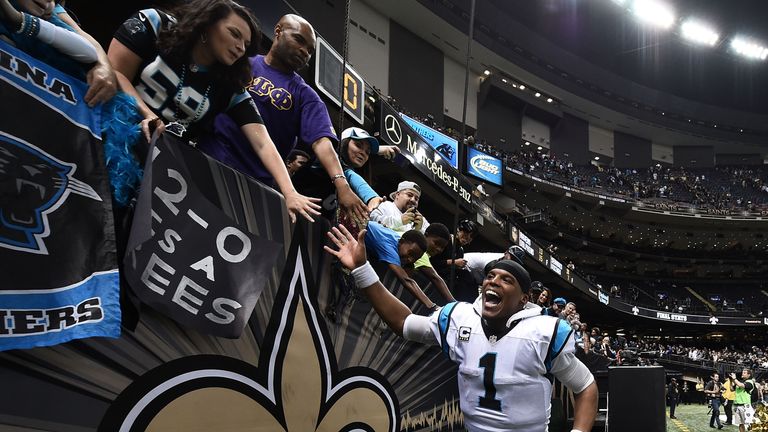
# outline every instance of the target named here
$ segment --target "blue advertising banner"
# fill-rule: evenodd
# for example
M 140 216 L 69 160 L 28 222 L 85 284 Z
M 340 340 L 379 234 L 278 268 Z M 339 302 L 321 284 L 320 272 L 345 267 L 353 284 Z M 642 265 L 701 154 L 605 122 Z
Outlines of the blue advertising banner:
M 0 275 L 0 351 L 54 345 L 75 339 L 97 336 L 116 337 L 120 335 L 119 277 L 117 268 L 114 229 L 110 195 L 100 133 L 100 108 L 90 109 L 83 101 L 87 84 L 72 78 L 12 47 L 0 42 L 0 118 L 4 119 L 0 137 Z
M 472 147 L 467 147 L 467 170 L 469 174 L 480 179 L 498 186 L 502 186 L 502 160 L 479 151 Z
M 423 140 L 429 144 L 441 156 L 454 168 L 458 168 L 458 141 L 421 123 L 410 117 L 401 113 L 401 116 L 409 126 L 421 136 Z

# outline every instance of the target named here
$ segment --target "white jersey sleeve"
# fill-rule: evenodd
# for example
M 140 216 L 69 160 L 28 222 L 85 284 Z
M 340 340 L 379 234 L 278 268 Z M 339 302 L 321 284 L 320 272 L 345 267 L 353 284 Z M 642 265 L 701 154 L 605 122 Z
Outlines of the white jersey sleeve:
M 491 261 L 503 258 L 504 254 L 496 252 L 471 252 L 469 253 L 465 253 L 463 257 L 467 262 L 467 267 L 471 270 L 476 270 L 483 271 L 486 265 Z
M 435 345 L 439 343 L 432 330 L 432 325 L 430 317 L 411 314 L 405 320 L 403 328 L 403 337 L 407 340 L 430 345 Z
M 98 54 L 95 47 L 86 39 L 82 36 L 74 32 L 55 25 L 45 20 L 38 18 L 40 26 L 37 38 L 44 43 L 50 45 L 64 54 L 79 62 L 89 64 L 98 61 Z
M 548 365 L 548 371 L 568 388 L 576 393 L 580 393 L 594 381 L 592 374 L 584 364 L 579 360 L 575 356 L 576 345 L 573 331 L 569 331 L 571 327 L 564 321 L 559 319 L 559 323 L 556 333 L 556 338 L 552 341 L 548 355 L 552 358 Z

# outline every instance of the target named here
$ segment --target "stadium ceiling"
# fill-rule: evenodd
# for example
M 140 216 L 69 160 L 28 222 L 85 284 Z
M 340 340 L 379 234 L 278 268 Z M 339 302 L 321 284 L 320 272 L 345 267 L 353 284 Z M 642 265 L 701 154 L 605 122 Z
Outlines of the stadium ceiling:
M 768 113 L 768 62 L 744 59 L 732 51 L 731 42 L 734 38 L 747 36 L 768 45 L 768 2 L 761 0 L 654 0 L 660 4 L 667 5 L 674 15 L 671 27 L 666 29 L 650 26 L 642 22 L 632 13 L 632 1 L 627 0 L 620 6 L 613 0 L 552 0 L 532 2 L 521 0 L 491 1 L 498 7 L 506 10 L 520 22 L 559 46 L 592 62 L 642 84 L 689 99 L 748 111 Z M 720 36 L 716 46 L 710 47 L 694 44 L 682 37 L 682 23 L 691 18 L 709 23 Z
M 476 21 L 491 26 L 491 30 L 503 38 L 506 30 L 493 25 L 497 11 L 502 10 L 519 25 L 545 38 L 553 44 L 590 62 L 640 84 L 688 99 L 714 105 L 763 114 L 768 113 L 768 61 L 750 60 L 738 55 L 730 44 L 736 38 L 748 38 L 768 46 L 768 2 L 761 0 L 652 0 L 666 6 L 673 14 L 673 21 L 667 28 L 655 26 L 637 18 L 632 4 L 649 0 L 544 0 L 532 2 L 525 0 L 485 0 L 477 3 Z M 710 24 L 720 36 L 714 47 L 692 43 L 683 37 L 683 24 L 691 18 Z M 429 8 L 450 4 L 468 14 L 470 1 L 466 0 L 421 0 Z
M 581 90 L 566 82 L 559 82 L 560 74 L 552 70 L 548 58 L 535 65 L 509 48 L 502 56 L 499 42 L 505 41 L 495 31 L 477 23 L 472 52 L 471 69 L 480 77 L 485 69 L 495 68 L 561 101 L 563 111 L 588 120 L 593 125 L 630 134 L 649 139 L 656 143 L 669 146 L 712 146 L 718 154 L 751 154 L 758 153 L 767 156 L 764 136 L 768 130 L 755 137 L 726 131 L 693 122 L 676 121 L 661 114 L 649 116 L 653 108 L 641 104 L 628 110 L 605 103 L 602 93 L 581 86 Z M 448 57 L 461 64 L 465 62 L 468 14 L 453 3 L 458 2 L 468 10 L 470 0 L 400 0 L 396 2 L 381 2 L 370 0 L 361 1 L 434 45 Z M 701 114 L 704 119 L 719 118 L 719 112 L 733 116 L 735 112 L 743 127 L 756 127 L 763 130 L 768 124 L 768 114 L 740 112 L 693 101 L 693 115 Z M 665 94 L 623 78 L 625 85 L 619 89 L 642 98 L 650 92 Z M 610 0 L 589 0 L 599 2 L 604 9 L 613 10 L 615 16 L 630 15 Z M 555 47 L 561 55 L 553 56 L 552 62 L 571 62 L 578 57 L 561 48 Z M 510 25 L 510 31 L 515 31 L 519 40 L 532 32 L 522 25 Z M 601 84 L 604 73 L 618 78 L 614 72 L 605 70 L 603 74 L 586 76 Z M 684 104 L 690 99 L 671 97 L 673 105 Z M 477 3 L 485 8 L 494 0 L 485 0 Z M 540 3 L 511 1 L 517 4 L 525 3 L 526 7 Z M 541 3 L 561 3 L 561 0 L 542 0 Z M 599 66 L 592 65 L 591 69 L 603 71 Z M 578 78 L 571 76 L 568 80 L 578 82 Z M 568 0 L 574 4 L 584 0 Z M 585 60 L 578 60 L 584 64 L 592 64 Z M 535 35 L 539 41 L 545 38 Z M 733 64 L 734 56 L 728 56 Z M 534 54 L 526 53 L 529 58 Z M 553 47 L 551 42 L 545 43 Z

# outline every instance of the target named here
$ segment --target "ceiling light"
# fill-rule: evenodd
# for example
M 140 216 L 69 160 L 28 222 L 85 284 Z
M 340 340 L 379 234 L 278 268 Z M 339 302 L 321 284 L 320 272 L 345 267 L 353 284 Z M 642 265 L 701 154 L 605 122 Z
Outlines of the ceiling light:
M 502 82 L 505 83 L 507 83 L 507 80 L 504 78 L 502 78 Z
M 487 70 L 484 70 L 483 74 L 487 76 L 490 75 L 491 72 L 490 71 L 486 69 Z
M 537 92 L 535 93 L 535 97 L 537 97 L 537 98 L 541 96 L 541 93 Z
M 694 19 L 689 19 L 681 25 L 682 36 L 686 39 L 695 43 L 712 46 L 716 45 L 719 39 L 719 34 L 710 26 Z
M 731 48 L 738 54 L 747 58 L 765 60 L 768 56 L 768 48 L 755 42 L 742 37 L 735 37 L 731 42 Z
M 538 150 L 542 150 L 542 146 L 538 146 L 537 149 Z
M 553 99 L 552 98 L 548 98 L 547 101 L 548 103 L 552 103 L 553 101 Z
M 525 85 L 521 84 L 520 83 L 519 88 L 520 90 L 524 90 L 526 87 Z
M 526 141 L 525 144 L 527 146 L 531 145 L 530 144 L 530 142 Z
M 666 29 L 670 28 L 675 23 L 675 16 L 673 11 L 666 5 L 653 0 L 635 0 L 632 9 L 636 17 L 642 21 L 655 26 Z
M 596 160 L 596 161 L 600 159 L 600 157 L 598 156 L 596 156 L 595 155 L 594 160 Z

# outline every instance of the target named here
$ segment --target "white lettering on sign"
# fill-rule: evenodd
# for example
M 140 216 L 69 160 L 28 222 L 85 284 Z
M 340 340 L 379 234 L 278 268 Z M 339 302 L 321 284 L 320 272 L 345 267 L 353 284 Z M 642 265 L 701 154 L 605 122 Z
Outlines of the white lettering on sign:
M 488 162 L 488 160 L 496 160 L 490 156 L 482 155 L 478 155 L 471 158 L 470 161 L 471 166 L 478 170 L 484 171 L 490 174 L 495 175 L 499 174 L 500 170 L 498 166 Z

